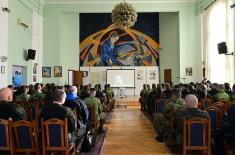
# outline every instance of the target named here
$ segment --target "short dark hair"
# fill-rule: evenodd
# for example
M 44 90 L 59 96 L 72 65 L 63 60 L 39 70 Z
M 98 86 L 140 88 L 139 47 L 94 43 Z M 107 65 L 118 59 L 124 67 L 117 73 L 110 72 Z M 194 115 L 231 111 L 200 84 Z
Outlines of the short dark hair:
M 60 89 L 56 89 L 53 94 L 53 101 L 59 102 L 63 100 L 61 99 L 63 99 L 65 94 L 64 90 Z

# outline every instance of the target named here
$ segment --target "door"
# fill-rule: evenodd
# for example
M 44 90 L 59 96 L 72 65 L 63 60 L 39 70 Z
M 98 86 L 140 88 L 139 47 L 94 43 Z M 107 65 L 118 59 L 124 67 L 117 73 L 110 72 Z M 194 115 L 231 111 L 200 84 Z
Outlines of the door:
M 83 72 L 81 71 L 74 71 L 74 85 L 82 85 L 83 81 L 82 78 L 83 80 Z
M 172 82 L 172 78 L 171 71 L 172 73 L 171 69 L 164 69 L 164 83 L 168 83 Z

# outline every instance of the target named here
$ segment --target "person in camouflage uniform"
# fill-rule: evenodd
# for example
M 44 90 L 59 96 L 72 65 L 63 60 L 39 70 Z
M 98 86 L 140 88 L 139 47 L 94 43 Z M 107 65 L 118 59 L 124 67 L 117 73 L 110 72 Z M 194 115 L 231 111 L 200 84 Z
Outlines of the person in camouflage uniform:
M 158 133 L 158 137 L 156 137 L 156 140 L 163 142 L 164 138 L 167 138 L 167 134 L 171 129 L 172 131 L 173 122 L 175 122 L 175 118 L 176 112 L 184 107 L 184 101 L 185 100 L 181 99 L 181 94 L 179 90 L 174 90 L 172 93 L 172 98 L 165 104 L 163 108 L 163 112 L 156 113 L 154 117 L 155 117 L 156 122 L 156 126 L 155 126 Z
M 19 102 L 24 101 L 28 101 L 30 97 L 30 96 L 31 95 L 27 94 L 29 90 L 29 88 L 28 87 L 24 85 L 23 87 L 22 85 L 20 89 L 22 93 L 17 96 L 16 97 L 16 101 Z
M 147 90 L 146 83 L 145 85 L 144 83 L 143 88 L 140 93 L 140 96 L 139 101 L 141 105 L 141 109 L 144 110 L 145 110 L 144 107 L 144 94 L 145 94 Z
M 107 103 L 108 101 L 111 105 L 111 110 L 114 106 L 115 101 L 114 97 L 114 93 L 113 95 L 112 90 L 109 86 L 109 84 L 107 84 L 106 83 L 105 88 L 103 92 L 105 93 L 107 99 Z
M 202 118 L 209 119 L 209 115 L 207 112 L 203 111 L 202 111 L 197 107 L 198 105 L 198 100 L 196 96 L 192 94 L 187 94 L 185 98 L 186 107 L 185 108 L 181 110 L 176 113 L 176 119 L 178 120 L 174 127 L 173 131 L 169 133 L 169 139 L 171 139 L 171 145 L 177 146 L 181 146 L 183 142 L 183 118 L 190 119 L 197 117 Z
M 151 85 L 147 84 L 147 89 L 143 94 L 142 105 L 143 103 L 143 110 L 146 111 L 147 109 L 147 107 L 148 97 L 151 91 L 150 86 Z
M 95 97 L 96 93 L 96 92 L 95 88 L 91 88 L 90 91 L 90 96 L 84 99 L 84 103 L 85 102 L 87 106 L 95 104 L 96 110 L 96 114 L 97 118 L 99 121 L 100 122 L 99 126 L 98 133 L 102 133 L 104 132 L 103 127 L 103 125 L 106 119 L 105 113 L 101 112 L 103 111 L 103 109 L 102 105 L 99 99 Z
M 147 107 L 147 111 L 148 117 L 149 115 L 152 120 L 153 117 L 153 111 L 154 107 L 153 109 L 155 102 L 155 101 L 157 98 L 158 91 L 157 90 L 156 84 L 152 84 L 152 88 L 149 94 L 148 93 L 147 105 L 146 103 Z
M 38 83 L 36 83 L 34 87 L 35 87 L 35 92 L 30 96 L 29 100 L 32 101 L 36 100 L 37 101 L 43 101 L 45 97 L 45 95 L 42 91 L 42 88 L 40 84 Z

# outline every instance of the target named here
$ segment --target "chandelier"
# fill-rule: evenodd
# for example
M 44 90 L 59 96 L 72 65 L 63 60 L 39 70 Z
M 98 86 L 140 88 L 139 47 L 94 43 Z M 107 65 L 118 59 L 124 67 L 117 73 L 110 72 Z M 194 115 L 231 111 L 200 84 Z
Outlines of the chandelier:
M 123 3 L 120 3 L 115 6 L 112 11 L 112 16 L 111 14 L 112 21 L 114 24 L 120 28 L 125 29 L 129 28 L 133 26 L 134 26 L 134 25 L 137 20 L 137 13 L 134 7 L 130 4 L 124 1 Z

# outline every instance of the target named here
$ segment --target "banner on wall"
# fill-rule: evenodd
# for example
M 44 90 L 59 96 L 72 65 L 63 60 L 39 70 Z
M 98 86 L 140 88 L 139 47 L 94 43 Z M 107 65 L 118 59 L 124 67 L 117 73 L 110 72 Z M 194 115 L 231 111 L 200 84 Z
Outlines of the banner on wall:
M 159 13 L 138 13 L 138 20 L 134 27 L 130 29 L 120 29 L 113 25 L 111 21 L 111 14 L 107 13 L 80 13 L 80 66 L 88 67 L 97 66 L 159 66 L 159 52 L 160 47 L 158 43 L 159 41 Z

